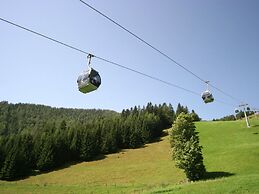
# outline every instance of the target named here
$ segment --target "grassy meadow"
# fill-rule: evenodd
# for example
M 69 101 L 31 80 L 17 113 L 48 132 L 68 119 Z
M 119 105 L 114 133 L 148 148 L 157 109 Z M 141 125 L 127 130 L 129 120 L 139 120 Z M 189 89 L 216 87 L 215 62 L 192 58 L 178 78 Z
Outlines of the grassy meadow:
M 216 193 L 214 194 L 223 193 L 259 193 L 259 119 L 251 119 L 251 128 L 246 127 L 245 121 L 206 122 L 202 122 L 196 123 L 197 128 L 200 133 L 200 142 L 203 147 L 204 162 L 208 172 L 205 180 L 192 183 L 186 183 L 179 185 L 171 185 L 165 188 L 157 188 L 148 192 L 155 193 L 195 193 L 199 194 Z
M 171 160 L 170 149 L 168 138 L 168 136 L 162 138 L 162 140 L 154 143 L 145 145 L 145 147 L 137 149 L 122 150 L 121 152 L 107 155 L 102 159 L 91 162 L 85 162 L 72 165 L 68 167 L 47 173 L 35 176 L 32 176 L 23 180 L 12 182 L 8 182 L 0 181 L 0 193 L 83 193 L 112 193 L 137 192 L 143 191 L 144 189 L 151 188 L 162 185 L 176 184 L 185 181 L 185 174 L 175 167 Z
M 252 128 L 247 129 L 244 121 L 216 122 L 202 122 L 196 123 L 197 129 L 200 133 L 200 142 L 203 147 L 204 162 L 208 172 L 205 180 L 192 183 L 186 181 L 184 173 L 175 167 L 170 154 L 170 148 L 168 136 L 163 137 L 160 141 L 145 145 L 143 148 L 127 150 L 123 150 L 118 153 L 107 155 L 95 161 L 72 164 L 61 169 L 54 171 L 29 177 L 25 179 L 11 182 L 0 181 L 0 193 L 86 193 L 207 193 L 259 193 L 259 120 L 255 119 L 251 121 Z

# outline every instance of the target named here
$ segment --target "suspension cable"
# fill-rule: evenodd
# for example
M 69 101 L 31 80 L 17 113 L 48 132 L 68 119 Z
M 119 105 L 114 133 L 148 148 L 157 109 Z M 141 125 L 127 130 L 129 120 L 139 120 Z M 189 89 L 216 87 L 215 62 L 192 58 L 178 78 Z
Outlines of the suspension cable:
M 149 78 L 167 85 L 180 89 L 198 96 L 200 96 L 200 94 L 191 90 L 187 89 L 183 87 L 161 79 L 147 74 L 131 68 L 125 66 L 115 62 L 109 60 L 92 54 L 81 49 L 80 49 L 58 40 L 50 37 L 41 33 L 35 31 L 25 27 L 17 24 L 8 20 L 4 19 L 0 17 L 0 20 L 14 26 L 29 32 L 44 38 L 69 48 L 87 55 L 98 59 L 116 66 L 127 70 L 141 75 Z
M 206 83 L 207 81 L 199 76 L 195 73 L 187 68 L 183 65 L 178 62 L 164 52 L 157 48 L 151 44 L 125 27 L 113 19 L 102 12 L 98 10 L 92 6 L 88 3 L 83 0 L 79 0 L 80 2 L 88 7 L 102 16 L 114 24 L 128 33 L 139 40 L 140 41 L 160 54 L 168 59 L 172 62 L 186 71 L 191 74 L 198 79 L 203 82 Z M 240 100 L 227 93 L 215 86 L 211 84 L 207 84 L 209 85 L 223 94 L 238 102 L 238 103 L 242 102 Z

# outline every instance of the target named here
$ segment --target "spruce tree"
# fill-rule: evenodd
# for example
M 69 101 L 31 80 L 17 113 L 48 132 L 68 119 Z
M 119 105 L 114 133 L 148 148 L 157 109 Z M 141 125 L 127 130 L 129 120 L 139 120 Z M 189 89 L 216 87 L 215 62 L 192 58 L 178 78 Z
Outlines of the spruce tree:
M 192 118 L 192 121 L 196 122 L 194 121 L 200 121 L 201 119 L 198 115 L 193 109 L 190 114 Z
M 54 142 L 52 137 L 48 135 L 43 135 L 41 138 L 41 145 L 40 149 L 38 153 L 36 164 L 37 168 L 42 171 L 47 171 L 53 169 L 54 165 L 55 167 L 54 160 Z
M 1 169 L 0 174 L 0 178 L 3 180 L 12 180 L 16 178 L 15 175 L 16 167 L 17 167 L 16 163 L 17 157 L 17 151 L 15 149 L 11 149 L 9 153 L 6 155 L 5 160 Z

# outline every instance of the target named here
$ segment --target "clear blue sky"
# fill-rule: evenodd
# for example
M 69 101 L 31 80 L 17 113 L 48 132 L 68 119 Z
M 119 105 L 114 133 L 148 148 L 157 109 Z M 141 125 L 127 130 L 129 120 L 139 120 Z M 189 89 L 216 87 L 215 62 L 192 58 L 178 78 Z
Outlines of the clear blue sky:
M 106 1 L 85 0 L 89 3 L 167 54 L 190 70 L 219 88 L 239 99 L 249 103 L 251 107 L 259 107 L 259 63 L 259 1 L 255 0 L 194 0 L 166 0 L 162 1 L 138 0 L 123 1 L 115 0 Z M 96 59 L 92 59 L 92 66 L 101 74 L 102 84 L 97 91 L 85 95 L 78 92 L 76 80 L 79 74 L 86 69 L 86 56 L 73 50 L 66 48 L 4 23 L 0 21 L 0 100 L 6 100 L 13 103 L 32 103 L 48 105 L 56 107 L 113 109 L 120 112 L 124 108 L 129 108 L 135 105 L 143 106 L 148 102 L 157 103 L 170 102 L 175 108 L 178 102 L 194 110 L 204 119 L 217 118 L 234 113 L 234 106 L 230 106 L 216 102 L 205 105 L 200 97 L 141 76 Z M 194 91 L 200 94 L 206 87 L 203 83 L 122 30 L 85 6 L 78 0 L 41 0 L 37 1 L 31 0 L 20 1 L 16 0 L 0 1 L 0 17 L 4 18 L 52 37 L 99 56 Z M 212 89 L 215 98 L 229 104 L 237 105 L 236 101 Z

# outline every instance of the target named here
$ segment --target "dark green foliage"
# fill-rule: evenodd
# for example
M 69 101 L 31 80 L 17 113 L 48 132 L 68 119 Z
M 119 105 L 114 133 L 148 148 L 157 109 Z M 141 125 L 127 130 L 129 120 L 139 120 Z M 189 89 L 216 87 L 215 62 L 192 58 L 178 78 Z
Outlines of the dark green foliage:
M 0 171 L 0 178 L 4 180 L 13 180 L 22 177 L 27 176 L 30 172 L 33 165 L 32 149 L 33 149 L 32 137 L 29 135 L 14 135 L 12 136 L 6 137 L 4 141 L 5 141 L 5 145 L 2 145 L 2 152 L 4 159 L 3 161 L 2 159 L 2 165 Z
M 149 102 L 146 107 L 141 108 L 136 106 L 130 109 L 123 110 L 121 114 L 113 111 L 105 110 L 92 110 L 53 108 L 47 106 L 24 104 L 8 104 L 8 102 L 0 102 L 0 179 L 8 180 L 12 180 L 29 175 L 32 170 L 48 171 L 61 166 L 68 162 L 77 161 L 89 161 L 101 154 L 105 154 L 112 153 L 125 148 L 137 148 L 160 137 L 162 133 L 163 129 L 170 127 L 175 119 L 175 113 L 171 104 L 153 105 Z M 188 110 L 186 106 L 185 110 Z
M 0 136 L 0 171 L 1 171 L 5 157 L 4 159 L 4 149 L 3 151 L 4 144 L 3 137 Z
M 241 111 L 237 114 L 236 115 L 236 119 L 240 119 L 245 118 L 245 115 L 243 111 Z M 220 118 L 220 120 L 221 120 L 221 119 Z
M 80 127 L 76 128 L 73 128 L 68 131 L 67 136 L 67 142 L 68 146 L 69 154 L 70 161 L 75 161 L 79 160 L 80 156 L 80 151 L 81 139 L 80 130 L 79 132 Z
M 191 117 L 193 122 L 199 121 L 202 119 L 198 116 L 197 112 L 196 114 L 194 110 L 192 110 L 192 112 L 190 114 Z
M 5 159 L 0 172 L 0 178 L 4 180 L 11 180 L 15 179 L 16 176 L 15 175 L 18 170 L 19 172 L 19 169 L 17 169 L 17 164 L 18 166 L 19 160 L 18 151 L 14 149 L 11 149 L 7 155 L 6 154 Z
M 228 115 L 223 117 L 219 119 L 213 119 L 213 121 L 232 121 L 245 118 L 244 110 L 243 112 L 242 110 L 238 112 L 235 116 L 233 115 Z M 254 114 L 254 112 L 252 111 L 246 111 L 246 115 L 249 116 Z
M 47 171 L 51 169 L 55 166 L 54 163 L 54 151 L 55 149 L 54 140 L 52 136 L 47 134 L 43 134 L 39 140 L 37 148 L 35 149 L 36 161 L 36 168 L 42 171 Z M 37 146 L 37 143 L 36 144 Z
M 192 120 L 191 114 L 180 113 L 175 122 L 172 129 L 170 136 L 170 141 L 172 148 L 173 154 L 173 158 L 176 162 L 176 166 L 183 169 L 188 179 L 192 181 L 201 179 L 204 175 L 206 170 L 203 163 L 202 150 L 201 152 L 202 147 L 199 144 L 199 139 L 198 134 L 195 130 L 195 126 Z
M 183 106 L 179 103 L 178 103 L 176 111 L 176 117 L 177 117 L 182 113 L 188 114 L 189 112 L 188 108 Z
M 87 161 L 92 159 L 100 153 L 100 142 L 98 140 L 99 137 L 96 137 L 96 132 L 91 130 L 90 130 L 83 133 L 82 134 L 81 138 L 80 153 L 80 159 L 84 161 Z
M 236 117 L 234 115 L 230 115 L 228 116 L 224 116 L 223 118 L 215 120 L 214 118 L 214 121 L 232 121 L 236 120 Z M 241 118 L 241 114 L 240 113 L 237 117 L 237 118 Z

